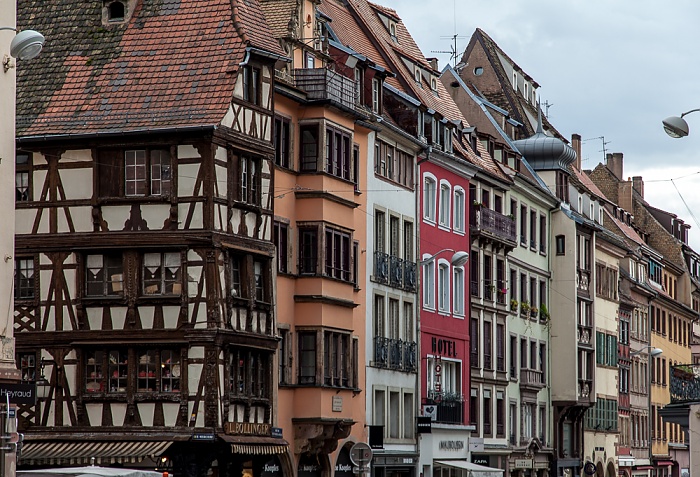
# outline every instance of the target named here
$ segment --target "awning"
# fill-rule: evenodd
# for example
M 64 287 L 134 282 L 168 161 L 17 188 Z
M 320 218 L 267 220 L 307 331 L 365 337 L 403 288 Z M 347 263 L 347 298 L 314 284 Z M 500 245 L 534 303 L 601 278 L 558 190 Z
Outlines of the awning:
M 436 464 L 460 469 L 470 471 L 474 477 L 503 477 L 504 470 L 500 469 L 483 466 L 469 462 L 465 460 L 452 460 L 448 461 L 435 461 Z
M 232 453 L 238 454 L 259 455 L 273 455 L 286 453 L 289 445 L 284 439 L 270 437 L 254 436 L 242 436 L 220 435 L 223 440 L 231 444 Z
M 654 465 L 661 466 L 670 466 L 674 465 L 674 462 L 672 461 L 659 461 L 654 463 L 656 464 Z
M 121 463 L 137 463 L 148 457 L 156 457 L 160 455 L 171 445 L 171 441 L 27 441 L 23 444 L 21 455 L 18 459 L 20 465 L 72 465 L 91 464 L 94 457 L 94 463 L 99 465 Z

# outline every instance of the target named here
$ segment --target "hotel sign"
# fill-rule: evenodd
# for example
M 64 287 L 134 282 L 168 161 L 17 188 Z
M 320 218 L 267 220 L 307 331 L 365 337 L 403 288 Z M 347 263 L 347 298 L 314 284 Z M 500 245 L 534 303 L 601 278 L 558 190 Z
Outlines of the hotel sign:
M 224 430 L 225 434 L 234 435 L 266 436 L 271 436 L 271 428 L 270 424 L 264 423 L 236 422 L 226 422 L 224 425 Z

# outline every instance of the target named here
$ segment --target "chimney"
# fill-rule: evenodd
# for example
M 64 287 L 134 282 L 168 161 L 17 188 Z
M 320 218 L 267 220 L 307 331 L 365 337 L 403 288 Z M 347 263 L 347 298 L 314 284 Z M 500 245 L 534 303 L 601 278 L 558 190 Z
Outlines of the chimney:
M 581 135 L 574 133 L 571 137 L 571 141 L 572 147 L 576 153 L 576 159 L 575 166 L 577 170 L 581 171 Z
M 613 153 L 611 154 L 607 154 L 606 160 L 608 169 L 616 176 L 618 180 L 623 180 L 623 153 Z
M 633 176 L 632 179 L 633 186 L 634 190 L 638 192 L 642 198 L 643 200 L 644 196 L 644 184 L 642 176 Z
M 438 59 L 436 58 L 426 58 L 428 62 L 429 62 L 431 66 L 435 71 L 439 71 L 438 66 Z

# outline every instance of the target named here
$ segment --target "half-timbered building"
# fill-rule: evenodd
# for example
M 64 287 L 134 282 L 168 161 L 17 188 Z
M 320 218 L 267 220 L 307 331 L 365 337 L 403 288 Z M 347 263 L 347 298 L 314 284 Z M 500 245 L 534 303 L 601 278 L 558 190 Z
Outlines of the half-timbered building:
M 273 237 L 273 65 L 286 57 L 272 37 L 256 0 L 96 0 L 79 5 L 63 0 L 55 2 L 26 1 L 19 4 L 18 23 L 40 29 L 48 39 L 43 57 L 19 68 L 17 113 L 15 306 L 16 358 L 23 380 L 36 381 L 48 392 L 34 405 L 19 408 L 19 425 L 26 438 L 19 465 L 125 463 L 171 469 L 178 475 L 206 475 L 210 471 L 250 476 L 290 474 L 287 443 L 275 433 L 276 415 L 277 336 L 274 295 L 276 269 Z

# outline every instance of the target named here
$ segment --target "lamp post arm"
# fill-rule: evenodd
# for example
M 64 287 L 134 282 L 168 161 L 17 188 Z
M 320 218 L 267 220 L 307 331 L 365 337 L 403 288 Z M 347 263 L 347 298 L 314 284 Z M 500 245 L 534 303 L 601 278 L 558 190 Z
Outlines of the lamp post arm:
M 682 118 L 687 115 L 691 113 L 700 111 L 700 108 L 696 108 L 698 109 L 693 109 L 689 111 L 683 113 L 679 116 Z
M 0 31 L 17 31 L 17 29 L 13 27 L 0 27 Z
M 451 252 L 455 252 L 455 250 L 451 248 L 445 248 L 433 254 L 429 257 L 421 260 L 420 263 L 423 264 L 428 262 L 434 259 L 439 255 L 444 252 L 451 251 Z

